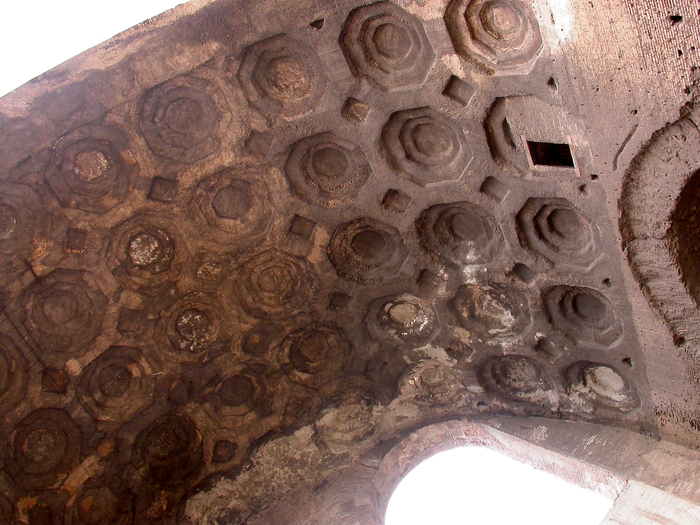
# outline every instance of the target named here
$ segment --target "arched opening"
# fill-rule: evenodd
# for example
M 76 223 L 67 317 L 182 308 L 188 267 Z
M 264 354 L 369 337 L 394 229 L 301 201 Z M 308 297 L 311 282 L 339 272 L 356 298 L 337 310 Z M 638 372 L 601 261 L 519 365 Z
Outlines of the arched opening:
M 590 462 L 590 451 L 580 450 L 571 455 L 571 443 L 598 439 L 599 427 L 587 425 L 562 425 L 538 419 L 505 419 L 497 421 L 481 421 L 453 420 L 426 426 L 405 437 L 384 456 L 372 482 L 371 506 L 377 521 L 383 525 L 406 525 L 429 522 L 444 525 L 465 525 L 474 523 L 540 525 L 556 524 L 597 525 L 607 516 L 613 504 L 628 486 L 629 479 L 604 466 Z M 594 506 L 598 508 L 587 521 L 572 521 Z M 620 443 L 611 435 L 604 439 L 616 450 L 627 438 L 620 436 Z M 552 481 L 565 488 L 569 494 L 552 489 Z M 545 508 L 553 510 L 554 521 L 547 521 Z M 618 451 L 622 462 L 629 460 L 625 451 Z M 514 517 L 506 512 L 509 507 L 516 510 Z M 406 507 L 402 513 L 393 509 L 397 506 Z M 418 506 L 422 499 L 424 503 L 422 511 Z
M 455 448 L 437 453 L 418 465 L 401 480 L 388 503 L 384 525 L 416 525 L 430 522 L 445 525 L 464 525 L 474 523 L 488 523 L 492 525 L 509 525 L 515 523 L 523 525 L 558 525 L 564 522 L 570 525 L 598 525 L 603 521 L 614 503 L 611 494 L 603 494 L 572 484 L 553 474 L 538 469 L 491 449 L 477 446 Z

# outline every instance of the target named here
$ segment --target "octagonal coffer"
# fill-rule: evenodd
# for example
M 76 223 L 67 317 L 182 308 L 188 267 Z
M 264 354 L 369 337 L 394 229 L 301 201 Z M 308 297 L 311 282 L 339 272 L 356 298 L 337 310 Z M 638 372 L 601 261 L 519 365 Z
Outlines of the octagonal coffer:
M 269 412 L 272 402 L 273 392 L 268 392 L 266 381 L 271 381 L 271 373 L 261 365 L 255 364 L 251 365 L 238 364 L 227 367 L 208 382 L 202 393 L 206 408 L 215 415 L 226 419 L 235 418 L 240 418 L 254 411 L 260 416 L 265 415 Z
M 397 229 L 384 223 L 371 218 L 363 217 L 341 225 L 335 230 L 327 249 L 328 256 L 340 276 L 363 284 L 376 283 L 398 274 L 408 255 L 407 250 Z
M 65 207 L 75 208 L 85 211 L 103 213 L 113 208 L 125 200 L 138 173 L 138 165 L 123 134 L 115 129 L 94 124 L 89 124 L 80 127 L 61 137 L 54 148 L 52 159 L 45 173 L 46 180 L 60 204 Z
M 439 324 L 438 316 L 432 303 L 426 300 L 407 293 L 382 297 L 373 301 L 370 305 L 366 320 L 369 333 L 372 338 L 379 341 L 390 342 L 420 343 L 428 341 L 437 331 Z
M 273 350 L 278 347 L 279 344 L 284 337 L 284 329 L 280 324 L 270 321 L 262 321 L 244 334 L 240 340 L 240 350 L 249 357 L 259 358 L 271 355 Z
M 10 433 L 6 455 L 6 468 L 17 484 L 24 489 L 30 491 L 48 488 L 64 480 L 78 464 L 82 440 L 82 433 L 76 422 L 62 409 L 42 408 L 33 411 L 17 424 Z
M 486 265 L 496 262 L 501 258 L 504 248 L 504 237 L 498 221 L 483 208 L 468 202 L 462 201 L 434 205 L 422 212 L 416 221 L 416 228 L 420 239 L 425 249 L 438 259 L 453 266 L 460 267 L 471 265 Z
M 360 146 L 339 137 L 332 133 L 321 133 L 300 140 L 293 146 L 285 166 L 285 171 L 296 193 L 306 201 L 330 208 L 349 203 L 364 191 L 372 178 L 373 171 Z
M 125 488 L 117 476 L 97 475 L 90 478 L 84 483 L 80 487 L 68 502 L 65 515 L 66 523 L 72 525 L 89 525 L 99 523 L 108 523 L 112 525 L 132 525 L 134 509 L 134 495 Z
M 195 190 L 190 206 L 196 220 L 211 231 L 216 240 L 223 243 L 232 243 L 256 239 L 267 232 L 275 213 L 268 188 L 264 183 L 263 170 L 241 169 L 227 168 L 205 178 L 200 181 Z
M 456 51 L 462 58 L 471 60 L 491 73 L 501 74 L 528 73 L 531 69 L 542 51 L 543 43 L 538 23 L 530 6 L 520 0 L 451 0 L 445 14 L 445 24 Z
M 179 414 L 166 414 L 157 419 L 137 435 L 133 449 L 132 460 L 135 465 L 143 469 L 146 479 L 150 482 L 165 487 L 176 485 L 182 482 L 202 467 L 203 448 L 202 443 L 202 437 L 196 426 L 188 416 Z
M 355 75 L 365 77 L 385 91 L 417 88 L 424 84 L 434 60 L 435 56 L 422 24 L 418 18 L 392 3 L 384 1 L 354 9 L 347 18 L 340 38 L 341 46 L 351 69 Z
M 472 338 L 480 342 L 503 342 L 514 341 L 522 336 L 525 331 L 532 323 L 532 316 L 528 300 L 525 294 L 516 288 L 506 284 L 493 282 L 465 284 L 459 287 L 450 304 L 453 314 L 458 325 L 469 332 Z
M 174 220 L 166 216 L 143 214 L 134 216 L 111 230 L 105 257 L 108 268 L 123 287 L 132 290 L 151 294 L 164 290 L 177 281 L 189 256 L 187 248 L 174 224 Z
M 145 95 L 139 125 L 151 150 L 158 155 L 172 160 L 190 164 L 215 153 L 218 149 L 231 121 L 231 116 L 227 101 L 213 82 L 204 78 L 183 75 L 171 79 L 150 89 Z
M 209 359 L 227 349 L 237 328 L 237 322 L 215 295 L 204 293 L 191 293 L 185 295 L 160 313 L 155 326 L 154 337 L 166 360 L 175 363 L 197 361 L 204 358 Z
M 328 80 L 323 70 L 323 66 L 315 50 L 308 45 L 285 34 L 281 34 L 253 44 L 244 50 L 243 58 L 238 73 L 238 80 L 250 105 L 262 113 L 281 116 L 286 119 L 293 119 L 312 112 L 322 104 L 328 85 Z
M 422 107 L 393 113 L 382 131 L 381 138 L 384 149 L 390 163 L 396 170 L 415 183 L 424 187 L 432 187 L 443 183 L 456 182 L 460 180 L 474 157 L 462 128 L 458 123 L 446 117 L 430 107 Z
M 0 257 L 6 257 L 29 256 L 36 249 L 46 242 L 47 219 L 43 215 L 39 198 L 32 189 L 24 185 L 9 183 L 0 183 Z
M 523 247 L 530 250 L 536 257 L 549 265 L 571 265 L 590 269 L 602 254 L 598 227 L 567 199 L 559 198 L 530 198 L 517 215 L 518 236 Z
M 624 333 L 622 322 L 616 309 L 609 299 L 600 292 L 586 287 L 561 285 L 551 288 L 547 293 L 544 300 L 546 311 L 550 322 L 555 328 L 577 344 L 588 346 L 605 351 L 621 341 Z
M 349 360 L 352 348 L 343 330 L 332 325 L 317 323 L 311 323 L 287 335 L 279 348 L 280 358 L 285 372 L 291 381 L 308 387 L 317 388 L 325 384 L 338 379 L 344 374 Z
M 87 365 L 81 374 L 80 381 L 76 389 L 76 393 L 82 405 L 99 421 L 124 423 L 149 406 L 152 401 L 155 388 L 155 365 L 143 355 L 140 349 L 131 347 L 110 347 Z
M 458 371 L 436 360 L 428 359 L 408 366 L 399 380 L 399 389 L 401 396 L 412 397 L 415 401 L 434 407 L 449 407 L 458 405 L 464 402 L 467 394 L 464 384 L 464 379 Z
M 308 308 L 316 288 L 316 278 L 307 260 L 276 249 L 268 249 L 254 256 L 236 269 L 235 284 L 235 293 L 244 309 L 249 315 L 264 319 L 283 319 L 299 313 Z
M 567 383 L 567 391 L 572 399 L 577 400 L 587 406 L 588 410 L 593 412 L 599 409 L 621 412 L 629 412 L 639 407 L 641 403 L 637 390 L 633 383 L 625 377 L 614 367 L 608 364 L 580 361 L 571 365 L 565 372 Z
M 485 389 L 498 395 L 514 401 L 523 401 L 538 404 L 550 409 L 556 408 L 558 404 L 558 397 L 555 391 L 553 379 L 544 367 L 536 361 L 527 357 L 516 355 L 505 355 L 507 356 L 490 357 L 480 367 L 478 373 L 479 381 Z
M 51 216 L 46 213 L 46 209 L 39 197 L 30 187 L 21 184 L 7 183 L 0 183 L 0 286 L 8 284 L 27 270 L 27 263 L 44 255 L 50 245 L 47 236 L 51 228 Z
M 39 350 L 47 356 L 55 353 L 70 356 L 76 356 L 82 353 L 87 345 L 100 335 L 107 306 L 107 299 L 97 286 L 91 274 L 87 271 L 56 269 L 29 287 L 22 295 L 22 302 L 24 309 L 24 324 Z

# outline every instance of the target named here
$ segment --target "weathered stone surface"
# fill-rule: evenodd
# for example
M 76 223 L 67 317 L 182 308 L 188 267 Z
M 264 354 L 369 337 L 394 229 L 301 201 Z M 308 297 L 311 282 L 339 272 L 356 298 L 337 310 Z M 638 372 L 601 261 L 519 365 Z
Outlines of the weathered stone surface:
M 647 298 L 672 331 L 675 344 L 681 351 L 687 372 L 695 375 L 696 365 L 700 342 L 696 328 L 700 315 L 698 311 L 696 249 L 691 240 L 697 227 L 697 209 L 693 195 L 696 187 L 699 153 L 696 140 L 699 135 L 696 123 L 697 115 L 695 111 L 658 131 L 654 137 L 634 159 L 625 175 L 621 203 L 622 218 L 620 222 L 624 245 L 631 267 Z M 688 415 L 681 418 L 691 425 Z
M 434 205 L 423 211 L 416 221 L 416 226 L 422 242 L 427 250 L 442 260 L 455 266 L 480 265 L 497 262 L 503 250 L 504 239 L 499 223 L 485 210 L 467 201 Z
M 623 335 L 623 328 L 615 308 L 603 294 L 593 289 L 581 287 L 558 286 L 551 289 L 545 298 L 545 306 L 549 319 L 553 326 L 576 342 L 593 346 L 605 350 L 609 349 L 619 342 Z
M 128 421 L 152 403 L 155 389 L 156 369 L 146 358 L 140 349 L 128 347 L 111 347 L 96 358 L 83 370 L 76 393 L 83 406 L 99 421 L 120 423 Z
M 330 208 L 350 202 L 365 190 L 373 174 L 372 169 L 359 146 L 331 133 L 323 133 L 299 140 L 292 149 L 285 167 L 286 173 L 298 195 L 307 201 Z
M 394 112 L 382 131 L 382 142 L 392 166 L 415 183 L 425 187 L 429 187 L 448 182 L 455 182 L 460 180 L 472 160 L 472 152 L 460 125 L 429 107 Z
M 501 73 L 527 73 L 532 67 L 542 49 L 543 43 L 538 23 L 529 5 L 519 0 L 452 0 L 445 13 L 445 23 L 456 50 L 462 57 L 471 59 L 492 72 Z
M 257 255 L 236 270 L 237 278 L 235 289 L 236 294 L 246 312 L 253 316 L 268 319 L 275 319 L 288 317 L 306 309 L 308 299 L 313 294 L 316 284 L 315 277 L 308 264 L 304 259 L 278 250 L 267 250 Z
M 420 20 L 391 2 L 384 1 L 354 9 L 346 20 L 341 37 L 343 50 L 354 73 L 359 76 L 365 76 L 381 88 L 388 91 L 399 89 L 418 88 L 424 83 L 434 60 L 433 50 Z
M 281 116 L 287 119 L 297 118 L 317 109 L 323 101 L 328 87 L 328 80 L 323 70 L 321 62 L 316 53 L 309 45 L 286 35 L 278 35 L 251 45 L 245 50 L 238 74 L 238 79 L 251 106 L 264 113 Z
M 336 453 L 342 453 L 353 449 L 359 445 L 365 447 L 374 443 L 372 439 L 375 433 L 378 420 L 378 408 L 370 394 L 360 389 L 348 389 L 332 404 L 320 413 L 315 428 L 320 440 L 331 450 Z
M 696 200 L 700 153 L 697 111 L 686 104 L 697 92 L 694 10 L 689 3 L 611 0 L 607 3 L 481 0 L 357 3 L 216 0 L 187 5 L 132 30 L 32 81 L 0 102 L 0 522 L 44 525 L 380 524 L 393 485 L 426 451 L 469 440 L 510 452 L 528 449 L 538 465 L 565 465 L 563 477 L 585 485 L 604 479 L 612 498 L 625 479 L 642 479 L 699 504 L 698 456 L 665 440 L 697 447 L 699 386 Z M 656 320 L 645 299 L 669 322 L 670 333 Z M 643 289 L 635 287 L 625 255 Z
M 393 227 L 374 219 L 363 217 L 339 226 L 333 234 L 327 249 L 328 256 L 340 276 L 362 283 L 380 282 L 385 279 L 396 275 L 402 267 L 407 255 L 406 249 L 398 231 Z
M 6 459 L 6 468 L 20 486 L 26 490 L 47 489 L 64 480 L 78 463 L 82 437 L 80 428 L 65 411 L 58 409 L 43 408 L 34 411 L 17 424 L 9 436 Z
M 532 322 L 529 304 L 526 296 L 516 288 L 499 283 L 485 283 L 481 284 L 462 285 L 457 291 L 451 303 L 451 307 L 457 323 L 480 341 L 506 341 L 516 339 L 522 335 Z
M 381 341 L 395 341 L 411 343 L 426 342 L 433 336 L 439 326 L 439 322 L 436 311 L 430 302 L 408 294 L 401 294 L 396 296 L 390 296 L 378 298 L 371 303 L 367 316 L 367 326 L 371 336 Z
M 92 275 L 86 271 L 56 269 L 27 289 L 22 298 L 24 310 L 24 324 L 42 353 L 49 354 L 54 352 L 71 356 L 79 355 L 87 344 L 93 340 L 100 334 L 107 305 L 107 299 L 98 288 Z
M 148 144 L 153 152 L 168 159 L 190 164 L 216 152 L 231 120 L 231 116 L 225 100 L 217 87 L 209 79 L 192 76 L 180 76 L 171 79 L 149 90 L 145 97 L 141 111 L 140 127 Z

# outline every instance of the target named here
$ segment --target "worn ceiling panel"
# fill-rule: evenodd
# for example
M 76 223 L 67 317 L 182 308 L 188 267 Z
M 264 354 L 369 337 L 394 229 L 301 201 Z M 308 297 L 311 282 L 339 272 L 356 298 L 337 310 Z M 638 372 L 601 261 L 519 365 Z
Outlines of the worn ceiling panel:
M 677 78 L 650 70 L 668 64 L 665 47 L 651 51 L 643 38 L 688 44 L 697 33 L 698 14 L 664 2 L 610 3 L 455 0 L 448 2 L 240 2 L 222 1 L 187 5 L 98 46 L 0 100 L 0 411 L 0 517 L 30 524 L 244 523 L 294 490 L 313 491 L 347 466 L 358 472 L 388 451 L 396 437 L 439 420 L 502 415 L 585 421 L 698 447 L 698 386 L 696 214 L 697 122 L 692 111 L 645 146 L 655 130 L 676 119 L 694 94 L 695 47 L 677 51 Z

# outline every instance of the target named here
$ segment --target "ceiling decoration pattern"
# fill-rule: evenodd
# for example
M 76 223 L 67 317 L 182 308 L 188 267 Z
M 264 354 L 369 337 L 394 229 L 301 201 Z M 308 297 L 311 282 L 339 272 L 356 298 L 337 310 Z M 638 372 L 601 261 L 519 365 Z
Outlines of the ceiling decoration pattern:
M 453 0 L 447 8 L 440 36 L 416 15 L 389 1 L 337 8 L 337 23 L 318 21 L 288 34 L 269 35 L 150 88 L 128 104 L 117 106 L 97 122 L 82 124 L 12 171 L 0 185 L 0 285 L 3 313 L 0 323 L 0 437 L 0 521 L 45 525 L 195 523 L 217 518 L 240 524 L 303 478 L 298 472 L 330 472 L 396 434 L 440 418 L 503 413 L 596 421 L 653 434 L 644 368 L 601 187 L 597 185 L 581 119 L 556 102 L 548 70 L 535 67 L 545 49 L 537 20 L 527 3 L 516 0 Z M 469 75 L 457 76 L 441 60 L 433 42 L 440 38 L 452 44 L 463 66 L 489 78 L 530 73 L 542 81 L 539 93 L 484 96 Z M 229 488 L 227 503 L 198 516 L 198 507 L 217 482 Z M 317 53 L 319 40 L 334 47 L 343 63 L 330 70 L 327 56 Z M 269 480 L 273 461 L 282 464 L 279 479 Z

